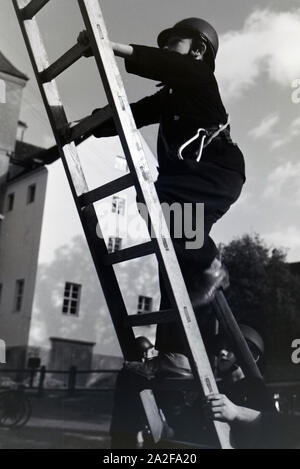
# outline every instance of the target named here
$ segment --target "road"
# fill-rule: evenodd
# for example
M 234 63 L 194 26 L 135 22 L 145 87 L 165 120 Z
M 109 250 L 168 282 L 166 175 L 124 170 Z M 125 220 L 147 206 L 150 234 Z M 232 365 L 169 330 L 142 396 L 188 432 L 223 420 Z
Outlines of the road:
M 112 397 L 111 393 L 105 392 L 98 393 L 82 394 L 71 397 L 66 397 L 60 393 L 53 393 L 42 398 L 38 398 L 33 394 L 30 398 L 33 410 L 31 418 L 25 427 L 20 429 L 8 429 L 0 428 L 0 449 L 109 449 L 109 437 L 108 433 L 112 406 Z

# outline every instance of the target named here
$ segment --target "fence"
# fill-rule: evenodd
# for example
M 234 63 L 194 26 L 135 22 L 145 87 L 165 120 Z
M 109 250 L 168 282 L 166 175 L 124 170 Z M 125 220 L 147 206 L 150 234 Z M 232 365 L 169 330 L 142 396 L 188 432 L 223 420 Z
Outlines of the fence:
M 105 391 L 113 391 L 116 376 L 120 369 L 79 370 L 74 365 L 67 370 L 52 370 L 42 366 L 41 368 L 23 369 L 0 369 L 0 375 L 7 375 L 11 374 L 17 377 L 18 382 L 25 382 L 30 390 L 36 391 L 38 396 L 43 396 L 46 390 L 59 391 L 65 391 L 68 395 L 72 395 L 77 391 L 86 391 L 90 392 Z M 268 383 L 267 385 L 274 398 L 278 409 L 286 413 L 293 414 L 300 413 L 300 381 L 296 382 L 290 382 Z M 83 387 L 81 377 L 91 377 L 97 375 L 97 380 L 90 379 L 89 383 L 85 379 L 86 383 Z M 59 376 L 64 378 L 60 380 L 53 380 L 53 376 Z M 46 379 L 48 375 L 52 380 L 51 385 Z
M 23 369 L 0 369 L 0 388 L 15 383 L 13 382 L 25 383 L 30 390 L 36 390 L 39 396 L 43 396 L 45 390 L 60 391 L 65 391 L 70 395 L 74 394 L 77 391 L 110 391 L 114 390 L 114 383 L 119 369 L 78 370 L 74 365 L 67 370 L 52 370 L 42 366 L 41 368 Z M 96 379 L 93 384 L 92 380 L 84 386 L 80 385 L 80 377 L 90 377 L 94 375 L 98 376 L 98 387 Z M 13 375 L 15 379 L 13 380 L 8 378 L 9 375 Z M 63 378 L 59 380 L 52 378 L 58 376 Z M 49 375 L 51 384 L 46 379 Z M 2 380 L 2 386 L 1 383 L 1 375 L 5 377 Z M 104 386 L 105 382 L 109 385 Z M 103 379 L 106 375 L 107 379 Z

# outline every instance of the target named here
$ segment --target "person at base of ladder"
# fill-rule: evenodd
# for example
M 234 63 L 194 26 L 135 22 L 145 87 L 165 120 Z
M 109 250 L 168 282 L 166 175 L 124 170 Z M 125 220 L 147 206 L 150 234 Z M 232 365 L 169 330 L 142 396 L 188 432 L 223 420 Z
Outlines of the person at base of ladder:
M 218 371 L 222 381 L 219 385 L 221 395 L 211 395 L 206 402 L 206 417 L 229 423 L 233 430 L 233 434 L 239 448 L 272 449 L 300 449 L 300 417 L 296 415 L 289 415 L 277 411 L 275 403 L 263 382 L 256 379 L 247 379 L 243 377 L 240 369 L 235 367 L 235 358 L 227 339 L 222 336 L 218 336 L 214 345 L 214 351 L 218 358 Z M 241 325 L 240 328 L 255 359 L 258 363 L 264 351 L 263 341 L 256 331 L 248 326 Z
M 203 398 L 193 391 L 177 392 L 171 394 L 168 390 L 155 390 L 155 395 L 157 402 L 165 417 L 165 431 L 162 438 L 168 435 L 178 440 L 214 447 L 214 437 L 208 424 L 209 420 L 216 420 L 230 424 L 236 448 L 255 448 L 260 446 L 262 439 L 257 437 L 262 421 L 277 413 L 274 401 L 263 380 L 244 376 L 229 340 L 225 335 L 220 334 L 215 337 L 212 345 L 211 354 L 216 356 L 219 394 L 207 397 L 203 403 Z M 141 390 L 151 388 L 151 380 L 143 373 L 144 367 L 138 368 L 138 362 L 129 362 L 129 367 L 127 362 L 118 377 L 114 401 L 114 410 L 111 425 L 111 440 L 113 448 L 120 448 L 136 447 L 138 438 L 142 436 L 146 448 L 151 441 L 147 436 L 147 426 L 143 423 L 145 419 L 138 395 Z M 256 362 L 260 363 L 264 353 L 264 341 L 255 329 L 245 325 L 240 325 L 241 332 L 246 340 Z M 153 345 L 144 337 L 137 337 L 138 347 L 143 349 L 147 355 Z M 150 368 L 155 365 L 156 358 L 151 355 L 147 362 Z M 141 431 L 142 426 L 145 430 Z
M 206 418 L 229 423 L 238 448 L 253 449 L 300 449 L 300 416 L 279 412 L 271 395 L 266 386 L 261 380 L 253 378 L 245 378 L 237 362 L 227 338 L 220 334 L 215 340 L 214 351 L 218 361 L 218 373 L 221 380 L 217 382 L 221 395 L 212 395 L 206 399 L 205 412 Z M 258 365 L 264 353 L 264 344 L 262 338 L 255 330 L 248 326 L 240 325 L 241 330 Z
M 149 377 L 145 371 L 145 367 L 149 366 L 149 370 L 157 359 L 154 355 L 154 347 L 147 337 L 141 336 L 136 338 L 136 342 L 139 353 L 139 361 L 133 362 L 125 362 L 123 367 L 118 374 L 115 387 L 113 410 L 110 428 L 111 446 L 112 449 L 132 449 L 142 447 L 152 447 L 153 444 L 150 431 L 148 426 L 145 422 L 145 415 L 139 393 L 145 389 L 149 389 Z M 164 418 L 164 436 L 173 437 L 173 431 L 169 427 L 164 417 L 162 409 L 160 409 L 161 414 L 161 418 Z
M 158 401 L 164 412 L 169 426 L 173 429 L 176 440 L 192 442 L 213 447 L 214 437 L 208 422 L 214 420 L 227 423 L 231 426 L 233 446 L 238 449 L 247 448 L 255 448 L 260 446 L 261 440 L 258 436 L 262 420 L 267 415 L 271 416 L 277 413 L 274 401 L 263 380 L 259 378 L 245 376 L 236 357 L 231 344 L 227 336 L 223 334 L 218 334 L 213 341 L 211 352 L 217 359 L 216 370 L 219 393 L 208 396 L 203 403 L 203 397 L 194 392 L 185 392 L 184 405 L 178 401 L 179 411 L 174 413 L 169 395 L 161 393 Z M 259 364 L 264 354 L 264 341 L 257 331 L 246 325 L 240 325 L 240 329 L 247 342 L 255 361 Z
M 127 71 L 136 75 L 161 82 L 163 86 L 158 92 L 131 105 L 137 128 L 156 123 L 160 124 L 157 149 L 159 168 L 159 174 L 155 185 L 160 201 L 170 204 L 175 203 L 183 204 L 190 203 L 195 208 L 197 203 L 204 203 L 204 243 L 201 249 L 186 249 L 185 244 L 188 240 L 184 235 L 180 238 L 174 238 L 174 225 L 169 227 L 175 250 L 194 308 L 201 308 L 212 300 L 217 289 L 228 285 L 227 272 L 219 260 L 217 248 L 209 234 L 214 223 L 225 214 L 240 195 L 245 179 L 244 159 L 241 150 L 231 140 L 228 116 L 221 99 L 216 79 L 214 75 L 215 61 L 218 49 L 218 35 L 210 24 L 200 18 L 190 18 L 179 22 L 173 27 L 162 31 L 158 37 L 158 48 L 139 45 L 125 45 L 111 42 L 115 55 L 124 58 Z M 173 352 L 175 368 L 177 352 L 180 362 L 186 353 L 186 346 L 181 327 L 174 323 L 158 325 L 155 345 L 161 354 Z M 117 133 L 112 119 L 100 125 L 94 132 L 95 137 L 113 136 Z M 160 273 L 161 310 L 170 308 L 169 299 Z M 195 227 L 197 222 L 194 210 L 193 221 Z
M 204 406 L 204 415 L 206 420 L 214 420 L 229 423 L 232 429 L 235 445 L 239 448 L 256 448 L 260 443 L 257 439 L 257 429 L 260 425 L 261 418 L 263 413 L 267 413 L 272 414 L 276 413 L 275 402 L 262 379 L 245 376 L 234 353 L 233 348 L 227 336 L 220 334 L 215 337 L 212 351 L 217 360 L 217 369 L 219 394 L 210 396 L 206 398 Z M 255 360 L 259 365 L 264 353 L 264 343 L 262 338 L 254 328 L 241 324 L 240 329 Z M 197 413 L 197 407 L 201 409 L 203 404 L 201 399 L 196 401 L 190 410 L 190 418 Z M 195 420 L 194 424 L 196 427 L 197 423 Z

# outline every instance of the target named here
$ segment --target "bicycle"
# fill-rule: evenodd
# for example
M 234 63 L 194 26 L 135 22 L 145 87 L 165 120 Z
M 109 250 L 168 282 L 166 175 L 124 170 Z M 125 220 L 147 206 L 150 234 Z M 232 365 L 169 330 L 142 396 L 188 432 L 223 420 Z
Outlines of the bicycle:
M 25 394 L 25 387 L 21 385 L 14 389 L 9 389 L 9 390 L 0 392 L 0 427 L 11 428 L 22 427 L 26 425 L 31 416 L 31 404 L 28 398 Z

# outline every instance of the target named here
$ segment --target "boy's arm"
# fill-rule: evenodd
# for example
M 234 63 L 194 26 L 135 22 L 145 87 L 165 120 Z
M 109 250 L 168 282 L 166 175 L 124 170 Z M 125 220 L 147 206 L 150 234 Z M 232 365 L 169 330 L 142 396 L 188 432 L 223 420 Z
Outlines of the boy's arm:
M 172 52 L 157 48 L 138 45 L 132 45 L 133 51 L 126 61 L 125 64 L 127 72 L 135 74 L 145 78 L 163 82 L 163 83 L 174 87 L 179 86 L 200 88 L 201 84 L 208 84 L 215 80 L 214 75 L 208 65 L 203 62 L 194 60 L 188 55 L 182 55 L 176 52 Z
M 129 45 L 117 43 L 111 41 L 110 43 L 115 55 L 124 58 L 126 62 L 126 70 L 131 73 L 147 78 L 162 82 L 172 86 L 198 86 L 202 84 L 211 82 L 211 80 L 215 80 L 214 75 L 208 65 L 201 61 L 191 60 L 190 55 L 184 55 L 155 47 L 151 47 L 139 45 Z M 86 31 L 82 31 L 78 37 L 78 42 L 88 45 L 89 40 Z M 92 55 L 91 49 L 87 49 L 84 55 L 88 57 Z
M 199 86 L 199 84 L 209 82 L 214 76 L 208 65 L 203 62 L 192 60 L 190 56 L 164 50 L 158 48 L 136 45 L 128 45 L 112 42 L 111 45 L 115 55 L 126 59 L 126 69 L 129 73 L 133 73 L 143 77 L 159 81 L 174 86 Z
M 144 98 L 135 103 L 130 104 L 137 128 L 140 128 L 151 124 L 158 123 L 160 119 L 160 91 L 155 94 Z M 110 118 L 98 127 L 93 133 L 94 136 L 99 138 L 102 137 L 108 137 L 117 135 L 117 130 L 113 118 Z M 98 111 L 98 108 L 92 112 L 94 113 Z
M 220 394 L 214 394 L 216 395 L 211 395 L 206 398 L 206 402 L 205 409 L 207 417 L 216 420 L 223 422 L 243 424 L 256 424 L 260 422 L 261 417 L 262 413 L 259 411 L 241 406 L 236 405 L 228 399 L 226 395 Z

